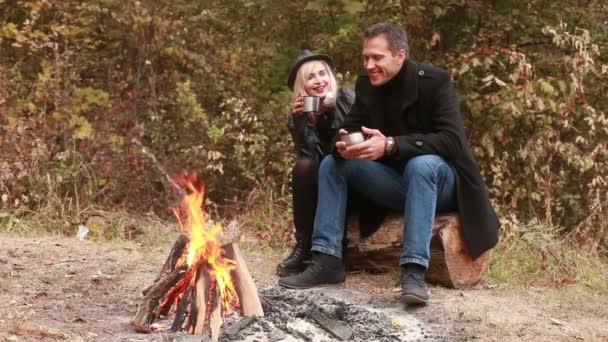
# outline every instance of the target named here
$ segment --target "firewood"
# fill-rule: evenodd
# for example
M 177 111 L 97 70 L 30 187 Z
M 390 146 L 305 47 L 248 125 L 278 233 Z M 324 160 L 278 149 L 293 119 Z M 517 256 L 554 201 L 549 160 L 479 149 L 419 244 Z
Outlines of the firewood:
M 462 288 L 472 287 L 480 281 L 489 263 L 489 251 L 472 261 L 462 234 L 462 230 L 458 216 L 454 214 L 436 216 L 431 243 L 431 255 L 430 264 L 426 274 L 426 280 L 430 283 L 438 284 L 449 287 Z M 404 220 L 402 215 L 396 213 L 388 216 L 378 230 L 370 236 L 364 239 L 360 237 L 357 217 L 351 217 L 349 221 L 345 259 L 348 269 L 353 270 L 362 269 L 370 271 L 385 271 L 399 268 L 399 261 L 402 251 L 403 226 Z
M 164 274 L 173 271 L 179 258 L 183 255 L 186 248 L 189 242 L 189 238 L 182 233 L 176 240 L 161 270 L 154 283 L 144 288 L 141 292 L 145 296 L 152 286 L 158 282 Z M 236 242 L 240 239 L 241 233 L 235 221 L 231 221 L 219 235 L 220 244 L 224 245 Z
M 198 335 L 201 335 L 204 331 L 207 312 L 207 303 L 209 295 L 209 287 L 211 283 L 209 276 L 207 272 L 201 271 L 203 272 L 199 272 L 199 276 L 196 283 L 196 294 L 195 301 L 196 312 L 195 324 L 192 329 L 191 333 Z
M 165 272 L 170 272 L 175 268 L 176 264 L 179 259 L 184 253 L 184 251 L 188 245 L 189 239 L 185 235 L 181 234 L 176 240 L 161 270 L 161 274 Z
M 158 308 L 160 300 L 165 296 L 167 292 L 177 284 L 185 275 L 185 267 L 181 267 L 163 275 L 149 288 L 141 302 L 135 315 L 131 322 L 131 324 L 137 332 L 149 332 L 149 325 L 154 318 L 154 311 Z
M 178 332 L 176 331 L 181 331 L 183 323 L 189 316 L 189 310 L 192 310 L 192 305 L 190 305 L 191 298 L 193 298 L 193 291 L 185 291 L 179 301 L 177 308 L 171 328 L 171 331 Z M 191 325 L 189 319 L 187 324 Z
M 229 339 L 230 339 L 234 340 L 237 336 L 241 330 L 245 329 L 247 327 L 254 321 L 255 321 L 255 318 L 251 316 L 247 316 L 249 317 L 244 317 L 230 325 L 223 331 L 225 336 Z
M 170 288 L 168 292 L 165 295 L 163 300 L 155 311 L 155 317 L 162 316 L 167 316 L 172 307 L 173 307 L 177 304 L 181 304 L 179 301 L 181 296 L 183 299 L 183 295 L 187 295 L 187 290 L 189 290 L 189 286 L 192 281 L 195 274 L 195 269 L 191 267 L 187 269 L 183 276 L 177 283 L 174 287 Z M 187 306 L 188 302 L 187 302 L 182 303 Z M 177 311 L 180 312 L 180 307 L 178 307 Z
M 217 342 L 219 339 L 221 325 L 223 324 L 223 320 L 221 314 L 221 307 L 219 293 L 220 292 L 216 291 L 215 292 L 214 306 L 212 310 L 209 318 L 209 322 L 211 333 L 212 341 Z
M 189 238 L 182 234 L 175 242 L 165 262 L 159 275 L 153 284 L 144 289 L 142 302 L 131 323 L 135 330 L 139 332 L 150 332 L 150 324 L 156 317 L 168 315 L 174 308 L 175 314 L 171 330 L 176 331 L 183 330 L 193 334 L 201 334 L 210 329 L 213 340 L 217 341 L 222 323 L 222 305 L 214 281 L 210 276 L 205 262 L 189 267 L 185 265 L 178 265 L 178 260 L 182 258 L 187 249 L 189 242 Z M 236 223 L 231 222 L 224 229 L 218 238 L 226 257 L 235 261 L 236 267 L 231 273 L 239 301 L 241 312 L 244 316 L 263 316 L 263 311 L 258 292 L 238 247 L 236 243 L 240 237 L 240 231 Z
M 169 189 L 173 190 L 172 194 L 176 195 L 179 198 L 183 198 L 186 192 L 180 185 L 178 185 L 168 173 L 165 168 L 158 160 L 152 151 L 148 148 L 143 145 L 137 138 L 133 138 L 132 141 L 135 144 L 140 147 L 140 152 L 150 159 L 153 165 L 158 172 L 162 175 L 161 180 L 164 185 Z
M 232 276 L 235 282 L 238 295 L 243 316 L 264 316 L 264 314 L 257 289 L 244 260 L 236 243 L 232 243 L 224 246 L 227 257 L 235 261 L 237 265 L 236 269 L 232 271 Z

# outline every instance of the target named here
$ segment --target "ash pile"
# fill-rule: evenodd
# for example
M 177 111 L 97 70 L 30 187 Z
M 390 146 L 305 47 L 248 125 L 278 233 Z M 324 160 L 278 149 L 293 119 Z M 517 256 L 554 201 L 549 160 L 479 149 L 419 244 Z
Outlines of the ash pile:
M 265 313 L 265 317 L 234 317 L 227 319 L 224 323 L 220 341 L 269 341 L 273 342 L 310 341 L 318 342 L 327 341 L 368 341 L 387 342 L 417 340 L 420 336 L 414 330 L 402 325 L 392 317 L 382 313 L 370 311 L 364 307 L 333 298 L 318 292 L 285 289 L 280 287 L 267 287 L 260 290 Z

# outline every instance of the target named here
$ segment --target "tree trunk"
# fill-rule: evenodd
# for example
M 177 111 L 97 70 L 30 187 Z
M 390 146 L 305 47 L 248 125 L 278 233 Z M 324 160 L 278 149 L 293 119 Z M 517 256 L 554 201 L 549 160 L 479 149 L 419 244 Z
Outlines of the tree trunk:
M 430 283 L 438 284 L 448 287 L 463 288 L 472 287 L 479 282 L 488 266 L 490 253 L 486 252 L 475 260 L 471 259 L 466 244 L 463 239 L 462 230 L 458 216 L 454 214 L 436 216 L 433 228 L 433 236 L 431 242 L 431 258 L 429 268 L 426 274 L 426 280 Z M 347 244 L 345 258 L 347 268 L 351 270 L 384 271 L 399 268 L 399 260 L 402 250 L 403 225 L 404 221 L 403 216 L 399 214 L 389 214 L 377 232 L 369 237 L 361 240 L 357 217 L 351 217 L 348 226 Z

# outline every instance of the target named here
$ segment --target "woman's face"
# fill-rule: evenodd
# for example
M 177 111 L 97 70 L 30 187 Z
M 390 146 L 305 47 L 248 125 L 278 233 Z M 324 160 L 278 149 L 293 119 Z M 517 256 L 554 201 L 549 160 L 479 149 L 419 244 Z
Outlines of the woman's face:
M 323 63 L 319 61 L 314 61 L 311 71 L 308 75 L 304 75 L 304 89 L 309 96 L 324 96 L 328 93 L 330 80 L 328 72 L 325 67 Z

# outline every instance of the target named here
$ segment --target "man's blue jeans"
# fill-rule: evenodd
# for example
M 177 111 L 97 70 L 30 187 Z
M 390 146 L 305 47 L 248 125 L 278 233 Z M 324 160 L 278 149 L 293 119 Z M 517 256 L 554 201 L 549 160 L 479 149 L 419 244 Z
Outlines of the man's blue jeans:
M 367 199 L 391 209 L 403 211 L 405 219 L 403 239 L 403 250 L 399 264 L 415 263 L 428 268 L 430 257 L 430 244 L 435 212 L 455 211 L 457 207 L 455 177 L 454 171 L 446 161 L 437 155 L 422 155 L 409 160 L 402 174 L 390 167 L 376 161 L 352 160 L 345 160 L 329 155 L 321 163 L 319 171 L 319 185 L 318 200 L 311 250 L 342 258 L 343 239 L 346 215 L 346 206 L 349 186 L 362 193 Z

